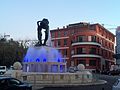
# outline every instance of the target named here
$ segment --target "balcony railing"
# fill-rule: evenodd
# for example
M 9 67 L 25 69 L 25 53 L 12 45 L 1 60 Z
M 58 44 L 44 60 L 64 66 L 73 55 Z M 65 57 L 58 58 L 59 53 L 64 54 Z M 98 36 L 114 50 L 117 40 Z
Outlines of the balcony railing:
M 80 42 L 78 41 L 74 41 L 76 42 L 72 42 L 72 46 L 79 45 L 83 45 L 85 44 L 90 45 L 94 45 L 101 46 L 101 44 L 97 42 L 84 41 Z
M 99 58 L 103 58 L 99 55 L 95 54 L 76 54 L 72 55 L 73 58 L 78 57 L 87 57 L 96 58 L 94 57 Z

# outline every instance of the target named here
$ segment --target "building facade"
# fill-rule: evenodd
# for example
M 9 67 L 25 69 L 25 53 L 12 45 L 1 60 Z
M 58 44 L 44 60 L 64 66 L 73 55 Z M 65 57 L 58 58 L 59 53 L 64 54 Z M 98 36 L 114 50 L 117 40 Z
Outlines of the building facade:
M 116 60 L 116 64 L 119 65 L 120 68 L 120 25 L 118 28 L 117 26 L 116 33 L 116 57 L 117 55 Z
M 88 69 L 101 69 L 99 70 L 109 69 L 111 65 L 115 63 L 115 61 L 113 57 L 114 51 L 115 35 L 113 34 L 109 31 L 99 24 L 91 24 L 82 22 L 80 23 L 70 24 L 65 27 L 61 28 L 58 28 L 50 31 L 52 39 L 52 45 L 62 53 L 64 61 L 65 59 L 67 63 L 67 67 L 73 66 L 77 66 L 79 64 L 84 64 L 87 70 Z

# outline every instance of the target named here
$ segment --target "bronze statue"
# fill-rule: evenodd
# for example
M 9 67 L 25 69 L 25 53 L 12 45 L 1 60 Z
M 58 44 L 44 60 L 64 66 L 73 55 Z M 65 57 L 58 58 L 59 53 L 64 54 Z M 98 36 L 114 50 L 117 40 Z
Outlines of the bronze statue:
M 49 31 L 49 23 L 48 19 L 45 19 L 45 17 L 42 21 L 38 21 L 37 23 L 38 29 L 37 27 L 38 36 L 38 40 L 39 40 L 37 44 L 35 45 L 37 46 L 46 45 L 47 39 L 48 41 Z M 45 29 L 45 39 L 43 45 L 42 42 L 42 29 Z

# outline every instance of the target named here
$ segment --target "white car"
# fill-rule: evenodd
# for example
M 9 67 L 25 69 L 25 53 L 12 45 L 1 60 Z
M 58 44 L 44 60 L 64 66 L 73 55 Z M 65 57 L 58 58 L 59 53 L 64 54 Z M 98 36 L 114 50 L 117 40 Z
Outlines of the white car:
M 0 75 L 5 73 L 6 71 L 6 66 L 0 66 Z
M 120 79 L 118 79 L 114 84 L 112 88 L 112 90 L 120 90 Z

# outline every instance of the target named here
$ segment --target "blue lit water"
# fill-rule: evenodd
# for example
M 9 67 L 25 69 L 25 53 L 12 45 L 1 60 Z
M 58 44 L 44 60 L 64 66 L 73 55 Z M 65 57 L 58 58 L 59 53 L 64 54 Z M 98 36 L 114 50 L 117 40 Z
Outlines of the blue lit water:
M 43 46 L 39 47 L 30 47 L 27 51 L 27 53 L 24 59 L 24 62 L 65 62 L 62 60 L 62 56 L 59 51 L 58 53 L 58 50 L 55 50 L 57 49 L 50 47 Z
M 29 47 L 29 49 L 28 49 L 23 61 L 23 71 L 28 72 L 58 72 L 58 69 L 59 68 L 60 72 L 63 72 L 65 68 L 63 65 L 59 65 L 61 66 L 59 67 L 58 66 L 58 64 L 54 64 L 51 66 L 50 66 L 44 63 L 51 62 L 62 63 L 66 63 L 65 62 L 62 58 L 62 56 L 60 52 L 56 49 L 52 47 L 45 46 L 41 46 L 37 47 L 33 46 L 35 47 Z M 37 63 L 41 63 L 42 64 L 37 64 Z M 33 64 L 30 64 L 31 63 Z

